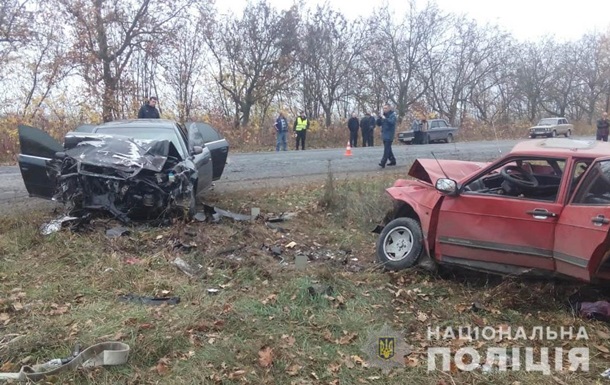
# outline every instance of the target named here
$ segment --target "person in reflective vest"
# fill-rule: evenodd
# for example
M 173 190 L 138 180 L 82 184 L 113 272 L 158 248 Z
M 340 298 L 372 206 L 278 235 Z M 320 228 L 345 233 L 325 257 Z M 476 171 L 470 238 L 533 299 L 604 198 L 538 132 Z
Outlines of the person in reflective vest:
M 294 123 L 294 130 L 296 134 L 296 150 L 300 149 L 299 148 L 299 144 L 301 144 L 301 149 L 304 150 L 305 146 L 306 132 L 309 127 L 309 122 L 304 111 L 300 111 Z

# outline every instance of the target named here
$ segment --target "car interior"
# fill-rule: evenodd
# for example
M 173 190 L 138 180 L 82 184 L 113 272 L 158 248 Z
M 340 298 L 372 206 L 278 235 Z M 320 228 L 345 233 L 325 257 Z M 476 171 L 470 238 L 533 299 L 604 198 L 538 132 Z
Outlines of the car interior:
M 528 159 L 523 158 L 509 161 L 501 165 L 487 174 L 463 186 L 463 193 L 488 194 L 501 195 L 510 197 L 549 201 L 555 201 L 557 196 L 565 168 L 566 159 L 544 159 L 536 158 Z
M 588 174 L 587 179 L 583 183 L 583 187 L 579 189 L 574 199 L 573 203 L 579 204 L 602 205 L 610 205 L 610 161 L 604 161 L 595 165 L 591 173 Z

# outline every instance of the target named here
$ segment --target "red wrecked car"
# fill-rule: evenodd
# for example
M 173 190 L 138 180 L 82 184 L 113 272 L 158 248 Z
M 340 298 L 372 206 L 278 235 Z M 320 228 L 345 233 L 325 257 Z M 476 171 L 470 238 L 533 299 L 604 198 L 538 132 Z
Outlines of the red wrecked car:
M 562 138 L 543 139 L 518 143 L 505 157 L 490 163 L 451 160 L 417 159 L 407 173 L 415 180 L 398 180 L 387 191 L 396 205 L 378 228 L 377 256 L 380 262 L 389 270 L 398 270 L 418 265 L 433 267 L 438 264 L 459 266 L 486 272 L 516 275 L 534 275 L 568 277 L 590 282 L 610 280 L 610 241 L 608 236 L 610 225 L 610 143 Z

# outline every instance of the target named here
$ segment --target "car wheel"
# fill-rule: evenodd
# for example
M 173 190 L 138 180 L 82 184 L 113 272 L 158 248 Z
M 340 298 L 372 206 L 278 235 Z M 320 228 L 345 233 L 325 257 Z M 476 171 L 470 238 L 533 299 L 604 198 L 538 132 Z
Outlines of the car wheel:
M 555 138 L 557 136 L 557 132 L 555 130 L 551 133 L 551 137 Z
M 571 130 L 568 130 L 565 135 L 566 139 L 567 138 L 571 136 Z
M 380 235 L 377 242 L 377 257 L 379 262 L 383 264 L 386 269 L 395 271 L 400 270 L 414 266 L 417 262 L 422 253 L 423 247 L 423 234 L 420 224 L 415 220 L 411 218 L 401 217 L 393 220 L 385 226 Z
M 529 137 L 533 139 L 537 138 L 536 137 L 536 135 L 530 135 Z
M 453 140 L 453 136 L 452 134 L 448 134 L 447 139 L 446 137 L 446 141 L 447 143 L 451 143 L 455 140 Z

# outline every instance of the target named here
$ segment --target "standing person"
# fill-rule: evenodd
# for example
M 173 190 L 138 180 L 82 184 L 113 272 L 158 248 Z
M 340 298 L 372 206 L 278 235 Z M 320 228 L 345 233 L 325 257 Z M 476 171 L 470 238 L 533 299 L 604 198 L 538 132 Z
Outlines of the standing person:
M 374 126 L 374 122 L 372 127 L 371 125 L 371 117 L 370 113 L 366 112 L 365 111 L 365 116 L 361 118 L 360 123 L 361 134 L 362 136 L 363 147 L 370 146 L 372 146 L 371 135 L 371 131 Z
M 287 151 L 287 141 L 288 127 L 288 123 L 286 119 L 284 111 L 280 111 L 274 125 L 276 132 L 277 137 L 276 144 L 276 152 L 280 152 L 280 143 L 283 151 Z
M 296 146 L 295 150 L 298 150 L 299 146 L 299 143 L 301 143 L 302 150 L 305 150 L 305 146 L 306 132 L 309 127 L 309 121 L 306 116 L 305 112 L 302 109 L 299 114 L 295 120 L 293 128 L 296 134 Z
M 414 135 L 412 144 L 421 144 L 422 142 L 422 135 L 420 122 L 416 119 L 412 121 L 411 130 L 413 131 L 413 135 Z
M 377 120 L 376 124 L 381 127 L 381 133 L 384 146 L 384 151 L 383 156 L 379 165 L 380 167 L 385 168 L 387 160 L 389 160 L 388 166 L 393 166 L 397 164 L 391 147 L 395 134 L 396 124 L 397 118 L 395 113 L 389 104 L 385 104 L 383 107 L 383 112 Z
M 608 113 L 603 111 L 602 118 L 597 121 L 597 125 L 596 140 L 599 140 L 607 142 L 608 140 L 609 133 L 610 129 L 610 123 L 608 119 Z
M 349 142 L 351 147 L 357 147 L 358 136 L 359 122 L 358 117 L 357 119 L 357 114 L 354 112 L 351 117 L 348 121 L 347 125 L 350 132 L 350 137 Z
M 421 120 L 420 126 L 421 136 L 421 144 L 429 144 L 429 138 L 428 131 L 429 127 L 426 116 L 424 115 Z
M 156 96 L 151 96 L 140 109 L 138 114 L 138 118 L 151 119 L 156 119 L 161 118 L 156 106 L 158 100 Z
M 369 138 L 369 144 L 370 146 L 374 146 L 374 135 L 376 124 L 376 119 L 373 115 L 369 117 L 370 121 L 369 125 L 370 123 Z

